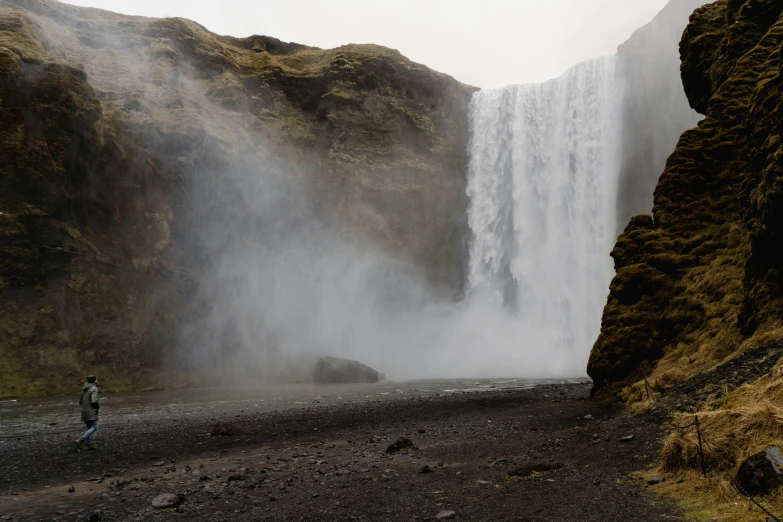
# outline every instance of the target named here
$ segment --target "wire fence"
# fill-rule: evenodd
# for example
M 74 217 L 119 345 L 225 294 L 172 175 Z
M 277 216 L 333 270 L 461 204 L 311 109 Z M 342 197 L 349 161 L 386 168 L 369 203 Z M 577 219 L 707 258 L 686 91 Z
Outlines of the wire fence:
M 708 466 L 705 460 L 703 446 L 706 445 L 714 455 L 718 453 L 706 439 L 702 427 L 699 422 L 698 415 L 694 415 L 693 421 L 684 425 L 678 425 L 670 420 L 664 419 L 665 423 L 675 429 L 683 431 L 695 428 L 697 433 L 697 437 L 699 448 L 700 465 L 703 476 L 707 479 L 707 472 Z M 764 506 L 743 488 L 737 481 L 732 479 L 730 482 L 733 488 L 767 515 L 766 522 L 783 522 L 781 518 L 772 513 L 768 506 Z
M 703 476 L 707 478 L 707 464 L 705 460 L 703 446 L 707 445 L 713 455 L 717 455 L 716 451 L 706 439 L 699 423 L 698 415 L 694 414 L 693 422 L 683 425 L 676 425 L 673 420 L 664 419 L 665 423 L 674 429 L 684 431 L 695 427 L 697 434 L 699 449 L 700 465 Z M 750 494 L 733 478 L 730 483 L 737 493 L 743 496 L 761 510 L 769 517 L 765 522 L 783 522 L 781 518 L 772 513 L 768 506 L 763 505 Z M 644 383 L 646 395 L 648 400 L 655 400 L 653 392 L 657 390 L 659 393 L 663 393 L 656 380 L 654 388 L 649 382 L 644 363 L 640 367 Z

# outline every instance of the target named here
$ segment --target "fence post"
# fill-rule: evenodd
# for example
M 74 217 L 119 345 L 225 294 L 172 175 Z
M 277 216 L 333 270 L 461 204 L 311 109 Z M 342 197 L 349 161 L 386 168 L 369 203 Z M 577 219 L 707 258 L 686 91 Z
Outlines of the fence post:
M 644 368 L 645 364 L 643 362 L 640 368 L 642 372 L 645 385 L 646 395 L 647 393 L 647 399 L 650 400 L 650 386 L 648 382 L 647 376 Z
M 701 468 L 705 479 L 707 476 L 705 462 L 703 453 L 702 440 L 699 423 L 698 417 L 696 414 L 694 417 L 695 425 L 697 432 L 698 439 Z

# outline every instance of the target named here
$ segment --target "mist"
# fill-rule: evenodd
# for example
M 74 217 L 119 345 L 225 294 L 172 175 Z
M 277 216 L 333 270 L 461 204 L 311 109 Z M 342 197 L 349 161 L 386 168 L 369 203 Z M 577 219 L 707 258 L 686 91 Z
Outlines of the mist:
M 164 213 L 152 203 L 159 228 L 169 231 L 193 282 L 176 336 L 175 363 L 213 383 L 249 385 L 266 381 L 307 381 L 317 357 L 330 356 L 359 360 L 393 379 L 513 377 L 517 378 L 584 377 L 588 353 L 600 329 L 601 314 L 613 272 L 610 254 L 618 225 L 618 186 L 636 186 L 638 178 L 618 179 L 620 166 L 632 176 L 634 161 L 617 158 L 626 126 L 645 117 L 626 118 L 634 84 L 612 76 L 615 66 L 598 68 L 600 73 L 581 74 L 584 64 L 543 85 L 508 89 L 520 110 L 511 115 L 490 108 L 486 119 L 504 131 L 487 163 L 473 153 L 470 172 L 453 171 L 453 177 L 464 177 L 465 217 L 488 200 L 496 211 L 482 232 L 475 219 L 464 232 L 464 257 L 449 260 L 456 266 L 478 266 L 484 256 L 503 258 L 490 286 L 479 284 L 466 273 L 461 288 L 444 288 L 398 244 L 376 236 L 343 213 L 329 193 L 345 187 L 330 181 L 317 153 L 300 146 L 297 155 L 281 156 L 273 144 L 283 141 L 252 112 L 238 110 L 251 87 L 260 104 L 271 86 L 233 77 L 218 83 L 227 72 L 210 61 L 196 63 L 211 54 L 184 54 L 193 50 L 162 47 L 184 35 L 197 40 L 202 29 L 176 19 L 156 21 L 157 55 L 149 54 L 148 41 L 132 32 L 108 32 L 86 47 L 72 35 L 62 36 L 54 24 L 46 28 L 47 37 L 85 65 L 86 73 L 113 95 L 137 141 L 147 143 L 161 169 L 179 173 L 184 180 L 171 195 L 152 194 L 150 201 L 165 200 Z M 681 89 L 668 89 L 680 79 L 671 70 L 677 52 L 674 40 L 661 47 L 647 37 L 639 53 L 664 53 L 668 76 L 659 83 L 684 100 Z M 478 192 L 468 176 L 511 179 L 498 190 L 499 199 L 511 194 L 518 202 L 511 206 Z M 362 204 L 408 208 L 406 200 L 380 192 L 379 198 Z M 471 248 L 485 239 L 493 247 L 499 228 L 500 253 Z M 654 143 L 671 143 L 683 129 L 666 127 L 664 137 Z M 653 159 L 662 165 L 666 147 L 656 145 Z M 615 83 L 626 86 L 622 96 L 605 86 Z M 164 106 L 172 120 L 152 118 Z M 474 101 L 494 97 L 486 91 L 474 95 Z M 223 91 L 235 105 L 225 111 Z M 616 71 L 630 75 L 620 58 Z M 639 206 L 647 205 L 652 193 L 644 193 Z M 515 163 L 512 175 L 503 170 L 508 162 Z M 663 123 L 653 118 L 653 135 Z M 649 169 L 647 181 L 661 173 Z M 684 25 L 684 9 L 675 23 Z
M 609 252 L 631 214 L 650 212 L 654 185 L 679 134 L 696 122 L 697 116 L 688 107 L 678 76 L 677 32 L 684 28 L 689 10 L 700 2 L 689 0 L 688 5 L 673 3 L 623 48 L 619 56 L 579 64 L 549 83 L 506 88 L 517 109 L 489 107 L 482 127 L 474 129 L 494 152 L 483 160 L 474 135 L 468 186 L 471 230 L 465 230 L 465 258 L 452 261 L 472 266 L 459 295 L 433 285 L 424 270 L 399 253 L 366 236 L 355 233 L 321 197 L 317 177 L 300 172 L 301 166 L 279 164 L 274 172 L 247 159 L 245 167 L 221 174 L 243 197 L 215 205 L 199 241 L 209 260 L 200 278 L 199 302 L 207 318 L 185 330 L 192 365 L 218 371 L 220 381 L 246 383 L 261 380 L 306 380 L 317 357 L 330 356 L 360 360 L 393 379 L 512 377 L 539 378 L 585 376 L 586 361 L 601 326 L 601 315 L 614 273 Z M 480 111 L 476 104 L 503 95 L 485 91 L 474 95 L 473 111 Z M 481 194 L 482 176 L 497 186 L 498 194 Z M 629 64 L 629 49 L 648 60 L 633 68 Z M 667 35 L 663 42 L 651 37 L 655 34 Z M 481 216 L 489 208 L 498 215 Z M 503 202 L 513 196 L 519 203 Z
M 313 201 L 305 177 L 283 173 L 270 176 L 249 169 L 233 171 L 227 178 L 242 189 L 242 204 L 218 205 L 210 216 L 210 226 L 200 231 L 200 243 L 208 254 L 209 267 L 200 277 L 200 301 L 209 311 L 206 319 L 190 326 L 183 334 L 188 341 L 191 363 L 214 372 L 223 384 L 230 382 L 245 384 L 267 380 L 308 380 L 310 369 L 318 357 L 327 355 L 358 360 L 384 373 L 388 379 L 583 376 L 585 360 L 571 359 L 558 349 L 544 350 L 547 341 L 532 334 L 536 330 L 503 305 L 503 301 L 491 293 L 473 294 L 460 302 L 430 283 L 423 270 L 368 241 L 357 240 L 342 229 L 339 221 L 323 215 L 320 204 Z

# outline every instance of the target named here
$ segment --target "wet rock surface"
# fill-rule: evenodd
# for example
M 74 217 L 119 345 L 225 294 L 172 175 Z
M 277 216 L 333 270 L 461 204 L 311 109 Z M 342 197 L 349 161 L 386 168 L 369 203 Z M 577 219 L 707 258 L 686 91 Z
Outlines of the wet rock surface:
M 663 398 L 670 409 L 677 411 L 695 412 L 705 407 L 718 407 L 725 396 L 744 384 L 753 382 L 768 374 L 783 355 L 783 343 L 775 343 L 747 351 L 731 359 L 709 371 L 701 373 L 665 391 Z
M 783 455 L 781 455 L 780 448 L 776 446 L 771 446 L 764 451 L 750 457 L 741 464 L 737 474 L 737 482 L 745 492 L 751 495 L 767 494 L 780 487 L 783 486 Z
M 528 521 L 578 520 L 582 521 L 679 520 L 677 511 L 647 496 L 644 483 L 631 478 L 629 474 L 654 460 L 659 449 L 660 428 L 643 418 L 629 418 L 617 404 L 588 400 L 589 385 L 555 385 L 526 390 L 495 390 L 488 392 L 348 403 L 258 414 L 227 409 L 225 403 L 196 417 L 174 418 L 164 414 L 157 420 L 102 429 L 101 451 L 76 453 L 70 449 L 68 437 L 33 431 L 25 441 L 5 441 L 14 459 L 0 459 L 0 511 L 11 520 L 86 520 L 95 512 L 104 520 L 225 520 L 392 521 L 433 520 L 441 513 L 452 512 L 455 520 L 489 521 L 514 520 L 523 513 Z M 209 437 L 218 410 L 242 431 L 235 437 Z M 402 437 L 414 440 L 419 451 L 386 454 L 387 447 Z M 532 473 L 521 480 L 508 480 L 508 470 L 526 468 L 536 471 L 544 464 L 555 464 L 545 473 Z M 184 501 L 163 509 L 154 508 L 151 500 L 166 493 Z M 634 434 L 632 442 L 618 443 L 618 437 Z M 434 473 L 419 473 L 427 465 Z M 66 492 L 75 483 L 76 493 Z
M 377 383 L 380 379 L 380 374 L 375 370 L 357 361 L 331 357 L 321 357 L 317 362 L 313 370 L 313 381 L 317 384 L 339 384 L 362 383 Z

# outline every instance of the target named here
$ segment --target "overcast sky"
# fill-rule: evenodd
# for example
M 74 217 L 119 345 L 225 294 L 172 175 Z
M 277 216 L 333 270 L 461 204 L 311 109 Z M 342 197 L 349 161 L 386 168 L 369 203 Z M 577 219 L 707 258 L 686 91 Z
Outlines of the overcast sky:
M 639 27 L 651 20 L 668 0 L 222 0 L 67 0 L 71 4 L 95 7 L 123 13 L 156 17 L 177 16 L 195 20 L 214 32 L 241 37 L 256 34 L 268 35 L 284 40 L 330 49 L 348 43 L 375 43 L 397 49 L 411 59 L 453 76 L 466 83 L 485 88 L 540 81 L 556 76 L 575 63 L 593 57 L 611 53 Z

